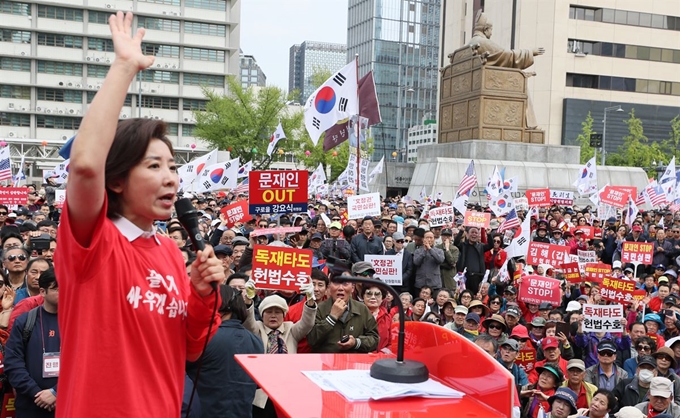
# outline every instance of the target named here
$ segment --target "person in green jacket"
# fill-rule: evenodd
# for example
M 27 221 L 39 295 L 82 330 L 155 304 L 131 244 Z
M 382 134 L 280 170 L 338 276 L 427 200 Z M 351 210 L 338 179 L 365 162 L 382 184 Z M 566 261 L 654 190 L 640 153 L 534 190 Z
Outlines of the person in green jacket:
M 379 337 L 376 320 L 364 304 L 351 298 L 355 284 L 348 282 L 341 282 L 332 278 L 329 287 L 329 298 L 318 305 L 314 326 L 307 336 L 307 340 L 314 353 L 336 353 L 340 352 L 353 353 L 368 353 L 376 350 L 379 342 Z
M 435 247 L 443 250 L 445 255 L 445 261 L 440 265 L 441 279 L 444 288 L 454 291 L 457 286 L 455 276 L 457 272 L 456 265 L 461 251 L 453 244 L 452 240 L 453 234 L 452 230 L 447 228 L 441 232 L 442 244 L 435 245 Z

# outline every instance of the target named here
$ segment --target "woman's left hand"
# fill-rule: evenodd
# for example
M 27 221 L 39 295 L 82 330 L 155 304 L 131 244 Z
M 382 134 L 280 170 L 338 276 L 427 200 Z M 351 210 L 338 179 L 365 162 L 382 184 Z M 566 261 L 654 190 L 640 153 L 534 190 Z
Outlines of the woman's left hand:
M 546 394 L 538 390 L 535 390 L 534 392 L 534 396 L 535 396 L 541 401 L 547 402 L 549 398 L 550 397 Z
M 191 274 L 191 282 L 200 295 L 204 297 L 209 295 L 213 291 L 211 283 L 216 282 L 219 286 L 225 279 L 224 269 L 220 260 L 216 258 L 212 246 L 206 246 L 204 250 L 196 252 L 196 260 L 192 263 Z

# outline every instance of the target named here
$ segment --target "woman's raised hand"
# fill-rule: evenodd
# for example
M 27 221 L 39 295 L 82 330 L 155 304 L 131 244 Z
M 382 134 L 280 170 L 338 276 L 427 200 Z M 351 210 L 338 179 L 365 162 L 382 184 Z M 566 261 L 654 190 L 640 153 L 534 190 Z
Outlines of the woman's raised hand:
M 130 65 L 136 71 L 140 71 L 147 68 L 153 64 L 155 57 L 144 55 L 141 48 L 141 43 L 145 32 L 145 28 L 138 28 L 133 38 L 131 31 L 133 16 L 131 12 L 125 14 L 119 10 L 116 14 L 109 17 L 109 25 L 114 45 L 114 49 L 116 56 L 116 61 Z

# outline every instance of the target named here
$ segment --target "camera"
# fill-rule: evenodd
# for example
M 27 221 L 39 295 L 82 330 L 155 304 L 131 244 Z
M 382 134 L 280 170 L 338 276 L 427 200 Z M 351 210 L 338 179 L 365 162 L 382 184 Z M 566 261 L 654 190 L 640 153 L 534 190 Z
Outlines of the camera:
M 35 251 L 39 254 L 46 250 L 50 249 L 50 244 L 51 236 L 48 234 L 42 234 L 37 237 L 30 237 L 30 248 L 31 252 Z

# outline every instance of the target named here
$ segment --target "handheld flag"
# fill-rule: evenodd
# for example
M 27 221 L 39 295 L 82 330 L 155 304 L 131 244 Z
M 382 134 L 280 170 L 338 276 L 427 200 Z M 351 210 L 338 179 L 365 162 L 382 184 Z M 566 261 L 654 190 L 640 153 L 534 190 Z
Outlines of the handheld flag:
M 454 197 L 453 207 L 463 214 L 466 212 L 468 200 L 469 200 L 470 191 L 476 186 L 477 182 L 474 165 L 474 160 L 471 160 L 470 164 L 469 164 L 459 185 L 458 191 Z
M 384 155 L 379 162 L 369 174 L 369 177 L 368 182 L 371 183 L 374 181 L 377 176 L 383 172 L 384 160 Z
M 531 216 L 533 208 L 530 208 L 524 220 L 520 226 L 515 232 L 515 235 L 510 245 L 506 249 L 509 258 L 520 256 L 526 257 L 529 248 L 531 229 L 530 224 Z
M 250 171 L 252 171 L 252 161 L 250 161 L 245 164 L 239 168 L 238 174 L 238 178 L 248 177 Z
M 573 185 L 581 195 L 586 195 L 591 194 L 597 191 L 597 183 L 596 162 L 596 158 L 592 157 L 584 166 L 580 173 L 578 178 Z
M 20 165 L 16 175 L 14 176 L 13 181 L 15 187 L 19 186 L 21 181 L 26 179 L 26 177 L 24 173 L 24 163 L 25 157 L 26 156 L 22 155 Z
M 10 146 L 4 146 L 0 151 L 0 180 L 7 180 L 12 179 L 11 165 L 10 150 Z
M 237 187 L 237 178 L 239 163 L 239 158 L 237 158 L 226 162 L 220 163 L 205 167 L 196 180 L 195 188 L 197 192 L 201 193 L 224 189 L 232 189 Z
M 284 131 L 281 124 L 280 121 L 274 133 L 271 135 L 269 143 L 267 150 L 267 156 L 271 156 L 279 140 L 283 139 L 287 139 Z
M 195 159 L 179 168 L 178 173 L 180 180 L 180 189 L 187 188 L 189 187 L 203 170 L 207 166 L 213 165 L 217 163 L 217 150 L 213 150 L 213 151 Z
M 658 183 L 662 188 L 667 201 L 671 202 L 675 200 L 676 178 L 675 157 L 674 155 L 663 174 L 659 179 Z
M 626 223 L 630 229 L 631 227 L 632 229 L 632 224 L 639 212 L 639 210 L 635 202 L 633 201 L 632 196 L 629 196 L 628 208 L 626 212 Z
M 58 152 L 59 155 L 66 160 L 70 159 L 70 154 L 73 142 L 74 142 L 75 136 L 74 134 L 74 136 L 67 140 L 67 142 L 62 146 Z
M 497 197 L 500 193 L 501 189 L 503 186 L 503 180 L 501 176 L 497 166 L 495 166 L 487 182 L 485 190 L 488 194 L 491 199 Z
M 60 163 L 56 165 L 54 169 L 49 171 L 45 173 L 45 179 L 50 178 L 54 180 L 56 184 L 60 185 L 65 183 L 67 181 L 70 163 L 70 159 Z
M 506 191 L 512 193 L 518 192 L 518 185 L 519 179 L 518 177 L 514 177 L 506 180 L 503 180 L 503 191 Z
M 502 216 L 508 213 L 514 209 L 514 200 L 512 196 L 508 191 L 503 193 L 499 194 L 491 200 L 489 204 L 489 208 L 498 216 Z
M 497 231 L 499 233 L 503 233 L 508 230 L 510 230 L 519 226 L 520 226 L 520 221 L 515 210 L 514 206 L 507 215 L 504 222 L 500 224 L 500 225 Z

